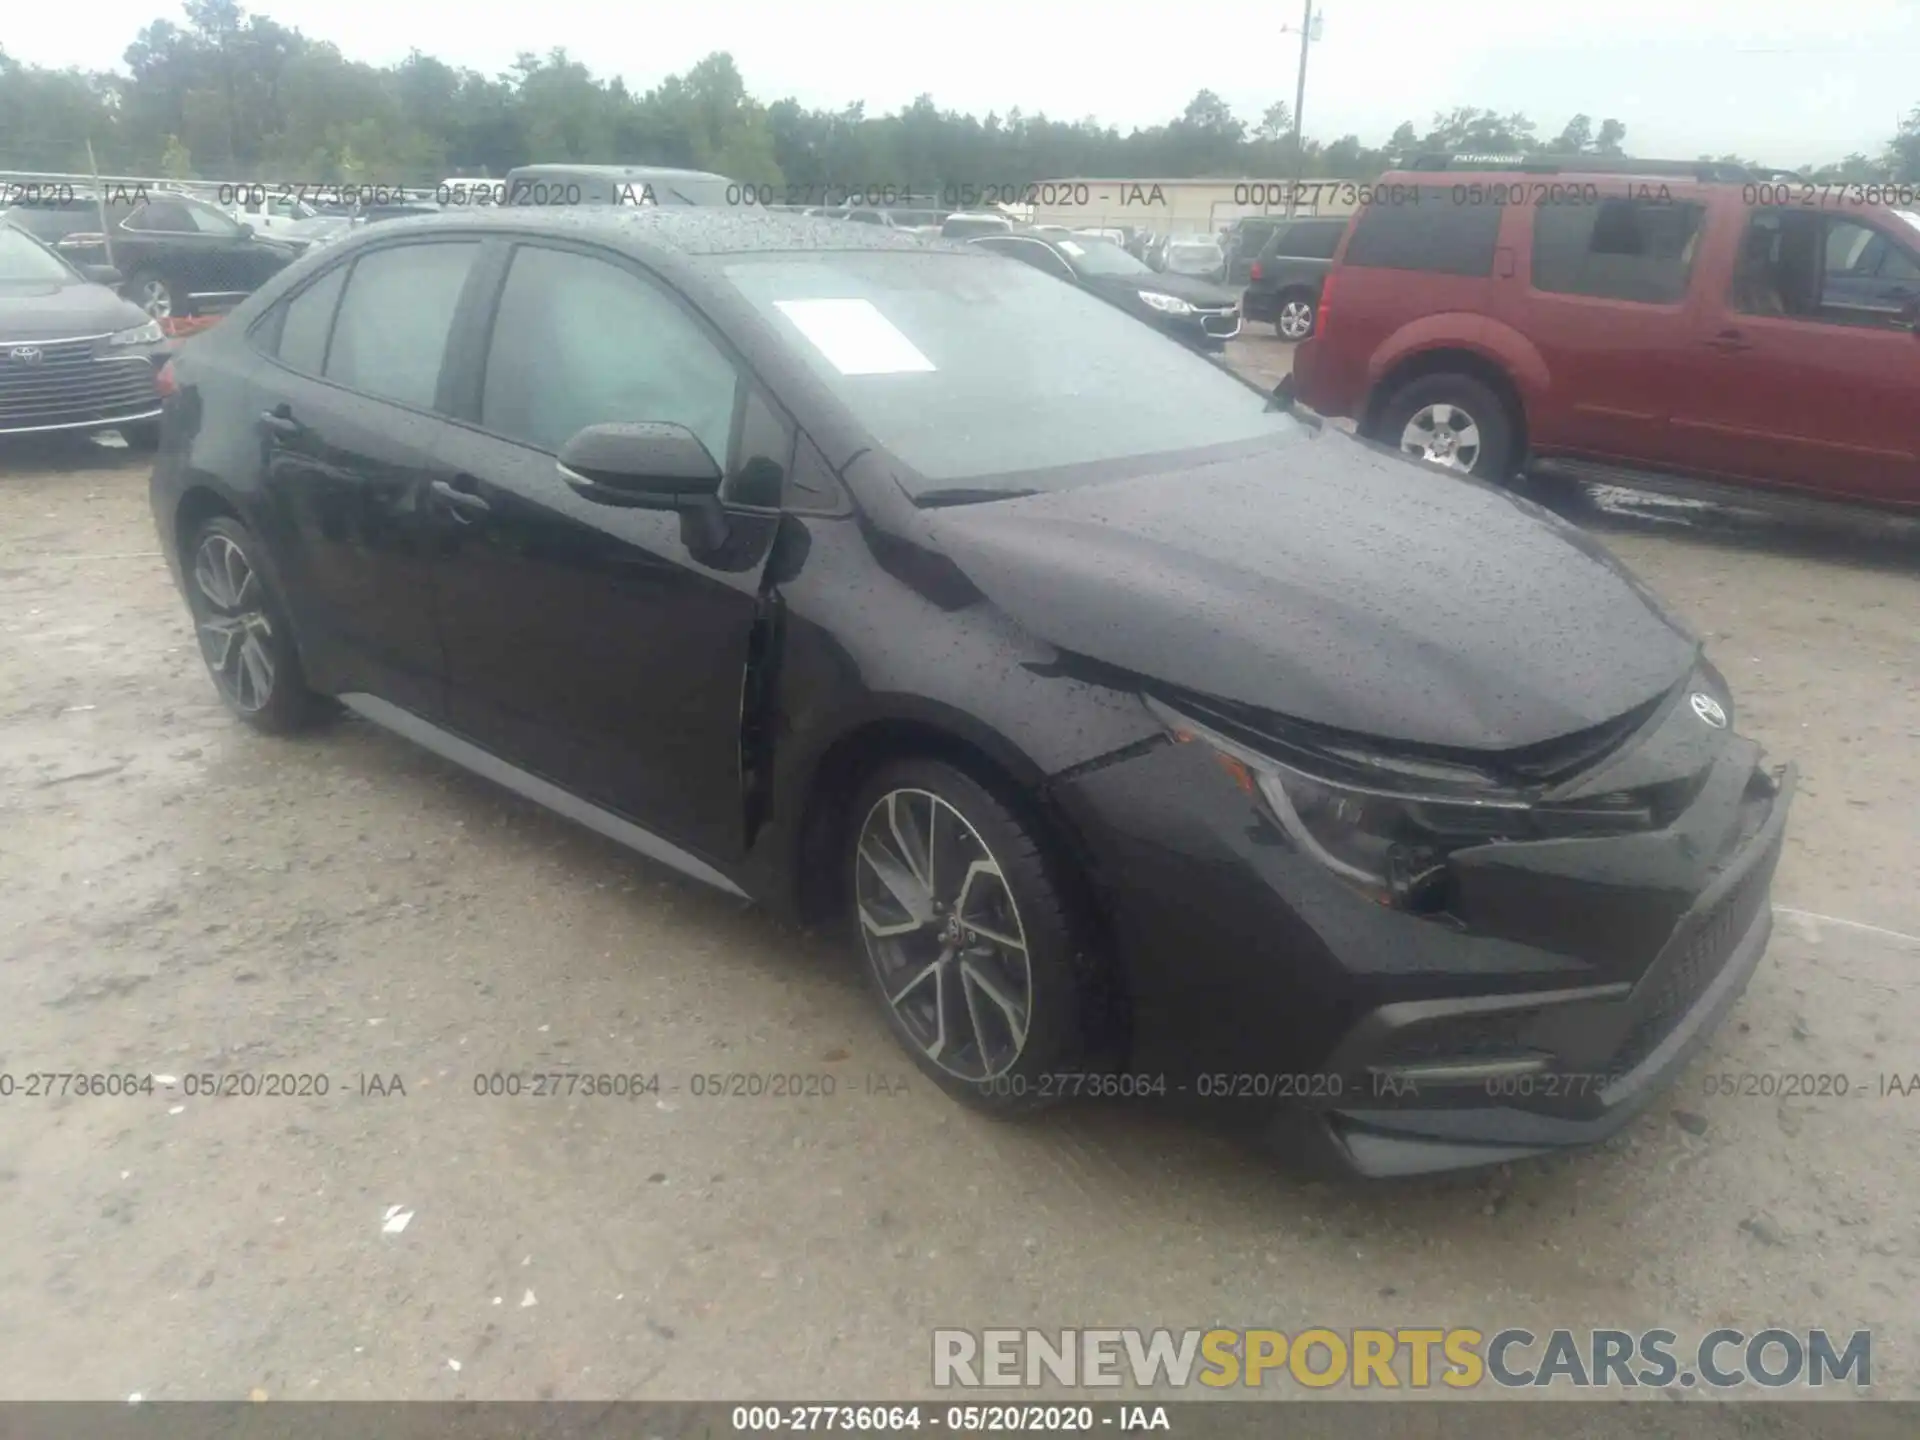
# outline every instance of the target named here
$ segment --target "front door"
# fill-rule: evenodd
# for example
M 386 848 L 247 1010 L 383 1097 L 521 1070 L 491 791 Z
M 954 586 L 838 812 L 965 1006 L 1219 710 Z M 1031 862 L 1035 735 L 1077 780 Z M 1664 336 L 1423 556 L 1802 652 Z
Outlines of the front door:
M 1920 270 L 1920 229 L 1875 213 L 1756 209 L 1746 216 L 1728 292 L 1702 319 L 1695 341 L 1707 383 L 1699 387 L 1691 413 L 1675 418 L 1688 437 L 1697 468 L 1822 494 L 1880 503 L 1920 504 L 1920 338 L 1915 334 L 1909 293 Z
M 777 475 L 789 465 L 793 433 L 707 326 L 667 286 L 621 258 L 542 243 L 519 245 L 508 263 L 481 371 L 473 383 L 467 424 L 452 425 L 438 455 L 467 499 L 447 504 L 437 576 L 454 728 L 508 760 L 723 866 L 743 849 L 740 732 L 742 692 L 762 570 L 778 524 Z M 697 434 L 730 476 L 721 498 L 761 504 L 729 504 L 729 539 L 718 553 L 691 547 L 675 513 L 605 506 L 583 498 L 559 475 L 555 454 L 582 427 L 612 421 L 676 422 Z

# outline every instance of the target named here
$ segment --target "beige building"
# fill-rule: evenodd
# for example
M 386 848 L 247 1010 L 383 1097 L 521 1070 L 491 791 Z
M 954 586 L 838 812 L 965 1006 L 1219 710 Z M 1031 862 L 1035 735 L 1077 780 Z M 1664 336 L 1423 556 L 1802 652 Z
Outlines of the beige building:
M 1065 225 L 1075 228 L 1134 227 L 1157 233 L 1214 234 L 1238 216 L 1287 213 L 1290 181 L 1214 178 L 1143 179 L 1073 178 L 1036 183 L 1021 197 L 1032 201 L 1032 223 Z M 1295 214 L 1345 215 L 1356 208 L 1359 185 L 1354 181 L 1302 181 Z

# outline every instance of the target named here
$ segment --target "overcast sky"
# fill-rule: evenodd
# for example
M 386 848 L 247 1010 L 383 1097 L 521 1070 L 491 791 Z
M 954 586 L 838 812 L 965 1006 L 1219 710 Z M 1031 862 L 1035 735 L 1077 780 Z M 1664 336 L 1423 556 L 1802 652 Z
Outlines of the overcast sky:
M 755 96 L 833 107 L 864 99 L 870 114 L 896 109 L 926 91 L 943 107 L 982 114 L 1016 107 L 1068 120 L 1091 116 L 1124 129 L 1171 119 L 1202 86 L 1214 89 L 1251 125 L 1276 97 L 1292 102 L 1297 61 L 1295 0 L 1172 5 L 1141 0 L 960 0 L 935 6 L 892 0 L 699 0 L 699 4 L 611 4 L 604 0 L 543 0 L 536 6 L 453 0 L 265 0 L 255 9 L 370 63 L 398 61 L 412 48 L 491 74 L 506 69 L 517 52 L 565 47 L 602 77 L 616 73 L 642 91 L 715 50 L 730 50 Z M 1611 0 L 1575 7 L 1518 0 L 1324 0 L 1324 42 L 1314 46 L 1305 111 L 1307 132 L 1324 140 L 1349 132 L 1378 145 L 1403 118 L 1424 126 L 1434 112 L 1463 104 L 1527 113 L 1550 138 L 1574 112 L 1623 120 L 1633 155 L 1680 158 L 1733 152 L 1778 165 L 1816 164 L 1858 150 L 1875 154 L 1920 98 L 1920 4 L 1915 0 L 1849 0 L 1832 8 L 1802 0 Z M 142 24 L 182 12 L 151 0 L 88 0 L 83 23 L 67 5 L 12 4 L 3 43 L 15 58 L 46 65 L 113 69 Z

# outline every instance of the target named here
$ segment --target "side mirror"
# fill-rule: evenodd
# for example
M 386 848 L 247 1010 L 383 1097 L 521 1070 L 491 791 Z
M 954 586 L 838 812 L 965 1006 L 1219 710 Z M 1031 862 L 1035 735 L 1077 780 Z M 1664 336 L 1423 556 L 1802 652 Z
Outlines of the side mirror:
M 85 278 L 96 283 L 112 287 L 116 287 L 123 283 L 124 277 L 120 270 L 113 266 L 104 264 L 85 264 L 80 267 Z
M 240 234 L 242 238 L 249 239 L 254 238 L 256 232 L 253 226 L 249 223 L 241 222 L 239 226 Z
M 558 457 L 558 472 L 575 493 L 595 503 L 630 508 L 678 511 L 682 517 L 682 533 L 690 548 L 714 549 L 725 542 L 728 524 L 716 496 L 724 475 L 704 443 L 686 427 L 668 423 L 611 423 L 585 427 L 566 442 Z

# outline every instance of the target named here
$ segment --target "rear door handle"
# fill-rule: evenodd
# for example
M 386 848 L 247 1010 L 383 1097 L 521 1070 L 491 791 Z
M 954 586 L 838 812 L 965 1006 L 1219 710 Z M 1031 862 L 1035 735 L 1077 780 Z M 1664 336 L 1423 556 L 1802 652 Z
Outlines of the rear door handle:
M 285 437 L 292 437 L 301 433 L 304 428 L 290 414 L 280 410 L 268 410 L 261 413 L 259 421 L 263 428 L 273 434 Z
M 1727 353 L 1742 351 L 1753 348 L 1750 342 L 1746 340 L 1742 332 L 1736 329 L 1727 329 L 1704 342 L 1709 346 Z
M 490 503 L 478 494 L 458 488 L 447 480 L 434 480 L 430 486 L 431 493 L 451 510 L 460 519 L 484 514 L 490 511 Z

